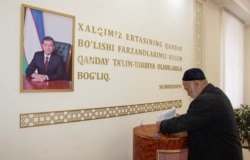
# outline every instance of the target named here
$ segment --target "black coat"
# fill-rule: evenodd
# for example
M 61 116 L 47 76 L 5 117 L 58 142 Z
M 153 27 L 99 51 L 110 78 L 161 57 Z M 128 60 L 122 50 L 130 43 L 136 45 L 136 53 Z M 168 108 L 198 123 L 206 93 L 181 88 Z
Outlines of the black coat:
M 26 70 L 26 75 L 30 77 L 37 69 L 38 74 L 43 74 L 48 76 L 49 78 L 49 80 L 55 80 L 64 79 L 65 77 L 65 65 L 63 61 L 62 57 L 54 52 L 51 55 L 48 66 L 47 70 L 45 72 L 44 57 L 44 52 L 42 51 L 40 51 L 35 53 L 33 58 Z
M 186 114 L 182 115 L 179 117 L 168 120 L 162 121 L 160 125 L 160 131 L 164 133 L 173 133 L 183 131 L 188 131 L 188 140 L 189 156 L 189 160 L 242 160 L 242 151 L 241 144 L 239 139 L 238 130 L 236 126 L 235 118 L 233 110 L 231 103 L 227 97 L 219 88 L 215 87 L 211 84 L 208 84 L 201 94 L 192 101 Z

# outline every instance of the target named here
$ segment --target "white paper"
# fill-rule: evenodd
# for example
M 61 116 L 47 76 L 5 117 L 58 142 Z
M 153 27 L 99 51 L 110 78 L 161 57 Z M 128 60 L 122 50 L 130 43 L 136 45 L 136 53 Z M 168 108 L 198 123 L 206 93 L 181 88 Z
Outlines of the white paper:
M 160 121 L 168 119 L 170 119 L 176 116 L 176 108 L 174 107 L 170 109 L 169 109 L 162 113 L 158 116 L 158 120 Z

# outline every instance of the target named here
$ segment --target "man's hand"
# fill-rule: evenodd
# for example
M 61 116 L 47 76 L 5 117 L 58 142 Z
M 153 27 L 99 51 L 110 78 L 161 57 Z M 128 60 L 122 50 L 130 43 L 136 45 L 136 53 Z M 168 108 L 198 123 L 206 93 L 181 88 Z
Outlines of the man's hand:
M 170 134 L 171 136 L 178 137 L 187 137 L 188 135 L 187 131 L 182 131 L 184 132 L 179 132 Z
M 32 73 L 32 79 L 33 77 L 32 81 L 37 81 L 42 82 L 46 80 L 46 76 L 41 74 L 34 73 L 33 75 Z
M 160 132 L 160 125 L 161 121 L 157 121 L 156 123 L 157 131 Z

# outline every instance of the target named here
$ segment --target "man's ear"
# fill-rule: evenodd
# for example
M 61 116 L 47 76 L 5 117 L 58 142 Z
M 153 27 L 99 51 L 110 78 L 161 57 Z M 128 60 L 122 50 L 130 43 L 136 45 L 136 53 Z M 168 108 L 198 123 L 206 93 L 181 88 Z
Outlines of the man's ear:
M 195 80 L 194 82 L 194 86 L 197 88 L 200 88 L 201 82 L 199 80 Z

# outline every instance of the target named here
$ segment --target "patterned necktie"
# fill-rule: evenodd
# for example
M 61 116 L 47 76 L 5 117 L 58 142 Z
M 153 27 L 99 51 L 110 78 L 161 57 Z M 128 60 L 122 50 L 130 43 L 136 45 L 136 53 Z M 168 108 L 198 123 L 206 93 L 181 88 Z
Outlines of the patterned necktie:
M 45 72 L 47 70 L 49 59 L 50 58 L 46 56 L 45 63 Z

